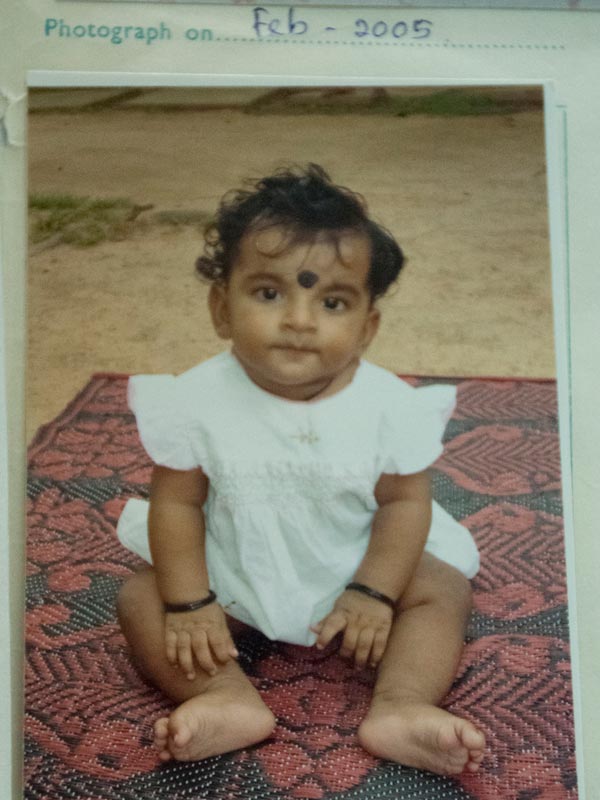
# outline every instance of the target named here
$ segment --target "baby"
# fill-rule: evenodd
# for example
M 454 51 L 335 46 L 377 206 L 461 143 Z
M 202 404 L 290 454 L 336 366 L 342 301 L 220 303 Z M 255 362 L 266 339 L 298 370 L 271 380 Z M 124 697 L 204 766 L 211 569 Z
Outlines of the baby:
M 322 168 L 311 164 L 305 169 L 283 170 L 223 199 L 197 267 L 210 281 L 209 308 L 217 335 L 231 342 L 231 349 L 178 376 L 136 376 L 129 382 L 129 401 L 145 448 L 155 463 L 149 501 L 129 500 L 117 529 L 122 542 L 153 565 L 125 582 L 118 599 L 119 622 L 143 672 L 179 706 L 155 724 L 155 740 L 162 759 L 197 760 L 256 744 L 271 734 L 276 720 L 236 661 L 235 619 L 257 628 L 269 638 L 322 649 L 335 639 L 341 655 L 377 672 L 371 706 L 357 733 L 361 745 L 375 756 L 445 775 L 477 770 L 483 757 L 484 735 L 474 725 L 438 707 L 454 681 L 471 604 L 469 579 L 478 571 L 478 552 L 468 531 L 432 501 L 427 469 L 442 453 L 441 437 L 455 402 L 455 388 L 441 385 L 416 389 L 360 357 L 377 332 L 380 316 L 376 303 L 398 276 L 404 255 L 390 234 L 370 219 L 361 197 L 333 183 Z

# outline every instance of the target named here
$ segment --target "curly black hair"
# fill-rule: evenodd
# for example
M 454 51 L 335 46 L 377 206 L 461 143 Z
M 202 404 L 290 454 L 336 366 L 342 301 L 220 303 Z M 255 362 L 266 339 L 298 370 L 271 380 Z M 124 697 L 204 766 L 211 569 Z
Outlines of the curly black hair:
M 371 264 L 367 279 L 371 300 L 381 297 L 397 278 L 404 262 L 403 253 L 392 235 L 368 216 L 366 203 L 361 196 L 344 187 L 334 184 L 325 170 L 318 165 L 311 163 L 304 167 L 290 167 L 277 170 L 274 174 L 249 183 L 247 188 L 227 193 L 221 201 L 215 219 L 206 229 L 204 254 L 196 261 L 197 272 L 208 280 L 226 283 L 238 254 L 241 240 L 246 233 L 277 225 L 283 226 L 291 233 L 289 244 L 312 240 L 318 233 L 329 233 L 337 245 L 340 234 L 350 230 L 364 234 L 369 239 L 371 247 Z

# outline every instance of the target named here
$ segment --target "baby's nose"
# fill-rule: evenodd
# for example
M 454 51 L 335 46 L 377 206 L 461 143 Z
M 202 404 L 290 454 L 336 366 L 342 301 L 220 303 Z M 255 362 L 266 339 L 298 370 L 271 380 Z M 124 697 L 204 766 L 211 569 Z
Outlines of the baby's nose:
M 299 298 L 296 300 L 291 300 L 286 306 L 286 312 L 284 320 L 285 324 L 295 329 L 306 330 L 315 328 L 316 322 L 314 310 L 310 301 L 306 298 Z

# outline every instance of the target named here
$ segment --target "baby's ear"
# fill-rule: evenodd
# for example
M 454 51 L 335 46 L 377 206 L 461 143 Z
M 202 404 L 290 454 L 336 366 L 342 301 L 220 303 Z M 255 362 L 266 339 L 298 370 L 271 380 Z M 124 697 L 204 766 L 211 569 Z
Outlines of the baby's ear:
M 213 326 L 217 335 L 223 339 L 231 339 L 231 331 L 227 287 L 222 284 L 213 283 L 210 288 L 208 299 L 209 310 L 211 315 Z
M 362 347 L 362 351 L 366 350 L 375 336 L 378 330 L 381 316 L 379 309 L 373 305 L 370 309 L 364 325 Z

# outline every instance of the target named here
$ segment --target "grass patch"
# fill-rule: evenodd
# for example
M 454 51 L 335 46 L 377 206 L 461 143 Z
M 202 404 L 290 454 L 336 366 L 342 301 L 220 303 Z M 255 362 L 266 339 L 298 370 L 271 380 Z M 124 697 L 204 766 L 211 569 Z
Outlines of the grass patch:
M 402 98 L 397 96 L 390 99 L 394 115 L 399 116 L 407 116 L 413 114 L 422 114 L 440 116 L 469 116 L 474 115 L 506 113 L 506 102 L 502 103 L 499 99 L 483 94 L 471 94 L 463 92 L 443 91 L 428 95 Z
M 126 199 L 97 199 L 57 194 L 33 194 L 29 199 L 30 241 L 35 244 L 50 241 L 54 244 L 66 243 L 80 247 L 89 247 L 103 241 L 123 239 L 128 234 L 132 224 L 142 208 Z
M 513 113 L 524 110 L 529 103 L 505 96 L 466 91 L 461 89 L 449 89 L 431 93 L 401 95 L 388 93 L 384 90 L 358 91 L 352 90 L 327 92 L 301 89 L 297 90 L 277 90 L 262 97 L 247 106 L 246 113 L 257 114 L 323 114 L 327 115 L 348 114 L 377 114 L 389 116 L 405 117 L 418 114 L 436 116 L 470 116 Z
M 131 235 L 136 225 L 159 225 L 175 227 L 192 226 L 201 231 L 212 218 L 211 214 L 205 211 L 189 210 L 163 210 L 147 216 L 143 222 L 136 222 L 139 214 L 153 208 L 152 204 L 138 205 L 127 199 L 96 199 L 65 194 L 32 194 L 29 198 L 29 240 L 38 250 L 66 243 L 78 247 L 90 247 L 104 241 L 122 240 Z

